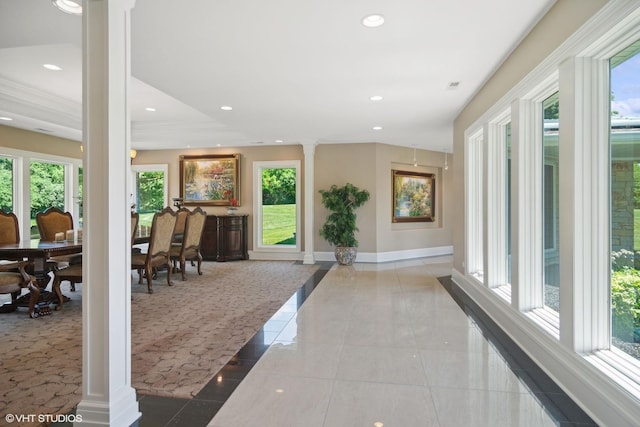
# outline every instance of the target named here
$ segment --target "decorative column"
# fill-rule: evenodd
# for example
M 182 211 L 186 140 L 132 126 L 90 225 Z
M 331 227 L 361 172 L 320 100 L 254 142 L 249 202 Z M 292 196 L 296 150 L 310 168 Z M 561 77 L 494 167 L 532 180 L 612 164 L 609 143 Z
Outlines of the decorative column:
M 135 391 L 131 385 L 131 280 L 130 217 L 129 200 L 131 175 L 130 170 L 130 116 L 127 93 L 130 79 L 130 11 L 136 0 L 86 0 L 83 4 L 83 132 L 84 156 L 83 295 L 82 302 L 83 352 L 82 371 L 83 375 L 82 398 L 77 408 L 77 415 L 82 417 L 82 422 L 75 422 L 76 426 L 132 426 L 140 417 Z
M 303 260 L 303 264 L 315 264 L 314 251 L 314 181 L 314 158 L 316 143 L 310 144 L 303 144 L 305 166 L 304 177 L 305 201 L 304 199 L 305 213 L 305 251 Z

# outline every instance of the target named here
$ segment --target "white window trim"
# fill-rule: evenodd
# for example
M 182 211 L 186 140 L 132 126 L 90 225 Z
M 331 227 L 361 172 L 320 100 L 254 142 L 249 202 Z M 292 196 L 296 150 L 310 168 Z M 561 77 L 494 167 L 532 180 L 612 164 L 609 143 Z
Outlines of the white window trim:
M 485 207 L 483 201 L 483 180 L 483 143 L 484 139 L 483 128 L 465 133 L 465 198 L 466 202 L 465 219 L 466 258 L 465 263 L 466 268 L 465 275 L 480 283 L 484 283 L 484 265 L 483 256 L 485 249 L 484 217 L 486 217 Z
M 301 241 L 302 237 L 301 230 L 301 164 L 300 160 L 285 160 L 281 161 L 257 161 L 253 162 L 253 213 L 253 227 L 254 233 L 253 252 L 300 253 L 301 249 Z M 296 245 L 264 245 L 262 241 L 262 171 L 265 169 L 274 169 L 277 168 L 294 168 L 296 171 Z

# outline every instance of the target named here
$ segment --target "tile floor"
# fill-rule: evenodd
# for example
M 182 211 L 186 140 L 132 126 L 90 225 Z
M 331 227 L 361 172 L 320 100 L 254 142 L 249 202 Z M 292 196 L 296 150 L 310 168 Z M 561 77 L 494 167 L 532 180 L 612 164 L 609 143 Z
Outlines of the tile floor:
M 140 397 L 140 426 L 283 427 L 343 426 L 388 427 L 395 426 L 490 427 L 541 426 L 584 427 L 597 425 L 476 307 L 450 280 L 450 259 L 445 257 L 383 264 L 358 264 L 348 267 L 325 264 L 274 316 L 264 327 L 194 399 L 176 399 L 147 396 Z

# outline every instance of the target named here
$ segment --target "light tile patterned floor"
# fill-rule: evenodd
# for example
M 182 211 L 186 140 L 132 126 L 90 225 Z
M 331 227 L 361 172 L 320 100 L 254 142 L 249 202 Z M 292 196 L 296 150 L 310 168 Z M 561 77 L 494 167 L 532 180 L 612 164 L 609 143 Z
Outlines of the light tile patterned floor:
M 520 426 L 592 425 L 587 416 L 579 423 L 557 417 L 540 403 L 538 391 L 525 384 L 485 335 L 477 323 L 468 316 L 436 277 L 451 275 L 450 259 L 440 258 L 381 264 L 357 264 L 352 267 L 334 266 L 287 324 L 271 346 L 235 390 L 210 423 L 210 427 L 359 426 L 437 426 L 448 427 L 471 426 L 511 427 Z

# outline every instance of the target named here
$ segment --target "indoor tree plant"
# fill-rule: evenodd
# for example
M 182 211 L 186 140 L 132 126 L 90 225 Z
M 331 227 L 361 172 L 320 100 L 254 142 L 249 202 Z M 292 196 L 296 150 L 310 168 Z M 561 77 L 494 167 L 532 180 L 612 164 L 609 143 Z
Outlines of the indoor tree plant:
M 361 190 L 357 187 L 349 183 L 342 186 L 332 185 L 329 190 L 318 190 L 322 196 L 322 204 L 333 213 L 328 215 L 324 224 L 320 230 L 320 235 L 331 244 L 335 246 L 335 255 L 338 262 L 343 265 L 351 265 L 354 261 L 357 254 L 357 250 L 358 242 L 355 237 L 355 232 L 359 230 L 356 225 L 356 215 L 353 211 L 370 199 L 370 193 L 366 190 Z

